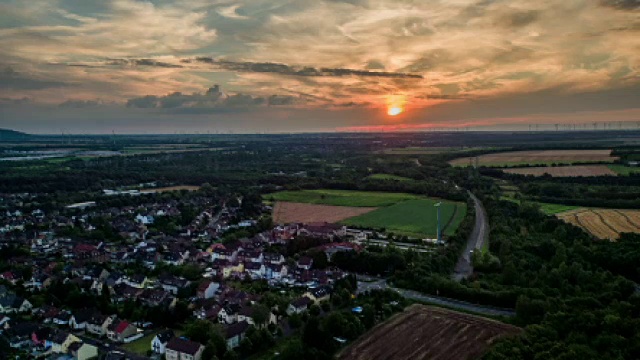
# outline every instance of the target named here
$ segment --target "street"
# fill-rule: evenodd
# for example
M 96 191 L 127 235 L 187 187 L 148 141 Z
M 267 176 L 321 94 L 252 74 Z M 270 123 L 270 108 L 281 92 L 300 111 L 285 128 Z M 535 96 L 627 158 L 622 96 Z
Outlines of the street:
M 451 277 L 458 281 L 468 278 L 473 272 L 473 268 L 471 256 L 472 250 L 475 251 L 481 249 L 488 237 L 489 227 L 485 210 L 480 200 L 475 195 L 470 192 L 468 192 L 474 202 L 475 216 L 475 223 L 474 228 L 468 240 L 465 248 L 461 254 Z

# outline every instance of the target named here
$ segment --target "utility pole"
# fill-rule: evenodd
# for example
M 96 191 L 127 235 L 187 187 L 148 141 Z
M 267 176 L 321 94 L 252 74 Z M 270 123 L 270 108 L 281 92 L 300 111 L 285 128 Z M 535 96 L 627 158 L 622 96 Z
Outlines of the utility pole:
M 437 203 L 433 205 L 437 208 L 437 243 L 440 244 L 441 242 L 441 238 L 440 219 L 440 207 L 442 203 L 440 202 Z

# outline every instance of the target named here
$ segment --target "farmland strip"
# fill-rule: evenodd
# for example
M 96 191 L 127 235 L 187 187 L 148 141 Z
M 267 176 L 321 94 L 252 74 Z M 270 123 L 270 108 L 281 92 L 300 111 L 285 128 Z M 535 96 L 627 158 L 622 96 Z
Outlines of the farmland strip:
M 598 212 L 594 211 L 592 211 L 593 213 L 597 215 L 597 216 L 602 222 L 604 224 L 610 229 L 617 234 L 618 234 L 621 232 L 617 230 L 607 222 L 603 216 Z
M 636 228 L 640 229 L 640 225 L 632 220 L 631 218 L 627 216 L 628 215 L 624 213 L 619 210 L 614 210 L 615 212 L 619 214 L 624 218 L 633 226 Z

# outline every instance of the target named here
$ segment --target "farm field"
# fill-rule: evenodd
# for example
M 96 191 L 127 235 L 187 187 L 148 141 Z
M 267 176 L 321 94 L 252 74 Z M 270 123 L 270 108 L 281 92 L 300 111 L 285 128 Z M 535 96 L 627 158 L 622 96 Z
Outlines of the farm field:
M 640 173 L 640 167 L 633 167 L 617 164 L 610 164 L 612 165 L 608 165 L 609 169 L 613 171 L 619 175 L 627 176 L 633 174 Z
M 391 174 L 373 174 L 368 176 L 367 175 L 367 179 L 384 180 L 388 180 L 407 181 L 412 181 L 413 179 L 405 177 L 395 175 Z
M 617 172 L 614 171 L 606 165 L 578 165 L 574 166 L 544 167 L 511 168 L 509 169 L 503 169 L 504 172 L 514 174 L 541 176 L 548 174 L 553 177 L 576 177 L 583 176 L 587 177 L 594 176 L 616 176 Z
M 440 200 L 429 199 L 425 198 L 423 199 L 409 200 L 375 210 L 362 215 L 346 219 L 342 223 L 349 226 L 354 226 L 368 228 L 385 228 L 386 231 L 409 236 L 414 236 L 419 237 L 424 235 L 435 238 L 437 235 L 436 207 L 433 206 Z M 440 213 L 441 217 L 441 226 L 445 235 L 452 235 L 455 231 L 466 214 L 466 204 L 460 203 L 442 201 Z
M 587 209 L 583 208 L 557 214 L 556 216 L 566 222 L 580 227 L 598 238 L 614 240 L 619 238 L 621 232 L 629 232 L 640 233 L 640 210 L 618 209 Z
M 196 191 L 200 189 L 200 186 L 199 186 L 180 185 L 182 186 L 175 186 L 158 188 L 154 188 L 144 189 L 140 190 L 141 193 L 160 193 L 174 191 L 179 191 L 183 190 L 192 191 Z
M 336 359 L 343 360 L 372 360 L 383 359 L 406 360 L 446 360 L 479 359 L 495 341 L 506 336 L 514 336 L 520 333 L 523 329 L 510 325 L 484 318 L 435 307 L 420 305 L 412 305 L 403 312 L 394 316 L 387 321 L 375 327 L 341 352 Z
M 385 228 L 387 232 L 414 237 L 423 237 L 427 236 L 435 238 L 437 234 L 436 208 L 432 205 L 442 200 L 406 193 L 394 193 L 338 190 L 321 190 L 285 191 L 266 195 L 262 198 L 267 201 L 275 201 L 273 215 L 276 223 L 297 222 L 339 222 L 348 226 L 355 226 L 364 228 L 377 229 Z M 466 204 L 449 201 L 442 201 L 441 212 L 441 226 L 445 235 L 452 235 L 455 231 L 466 214 Z M 308 205 L 330 205 L 327 207 L 313 207 Z
M 552 150 L 504 152 L 481 155 L 477 157 L 479 166 L 504 166 L 527 165 L 550 165 L 554 163 L 559 164 L 569 164 L 591 162 L 613 162 L 618 158 L 610 156 L 611 150 L 604 149 L 602 150 Z M 476 157 L 461 157 L 448 162 L 454 166 L 468 166 L 475 162 Z
M 321 189 L 317 190 L 283 191 L 262 196 L 266 200 L 307 203 L 339 206 L 372 207 L 388 206 L 403 201 L 422 198 L 418 195 L 403 193 L 376 192 L 341 190 L 330 190 Z
M 298 223 L 327 222 L 332 223 L 336 223 L 349 218 L 367 213 L 377 209 L 376 207 L 359 207 L 337 206 L 299 203 L 285 202 L 277 201 L 273 209 L 273 219 L 275 224 Z

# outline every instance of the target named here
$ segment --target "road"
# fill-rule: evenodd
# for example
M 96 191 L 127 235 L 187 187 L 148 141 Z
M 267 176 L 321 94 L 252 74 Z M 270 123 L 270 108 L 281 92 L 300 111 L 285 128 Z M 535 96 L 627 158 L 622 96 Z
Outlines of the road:
M 444 297 L 429 295 L 414 291 L 392 287 L 383 279 L 358 275 L 358 288 L 357 293 L 361 293 L 372 290 L 376 290 L 389 289 L 397 292 L 405 298 L 433 304 L 443 306 L 454 309 L 466 311 L 489 316 L 497 316 L 512 317 L 516 315 L 514 309 L 499 308 L 475 304 Z
M 475 214 L 475 223 L 474 228 L 468 239 L 466 246 L 461 255 L 456 265 L 452 276 L 455 280 L 460 281 L 469 277 L 473 272 L 473 267 L 471 259 L 471 252 L 481 248 L 488 239 L 489 229 L 486 212 L 480 200 L 475 195 L 470 192 L 468 192 L 474 202 Z

